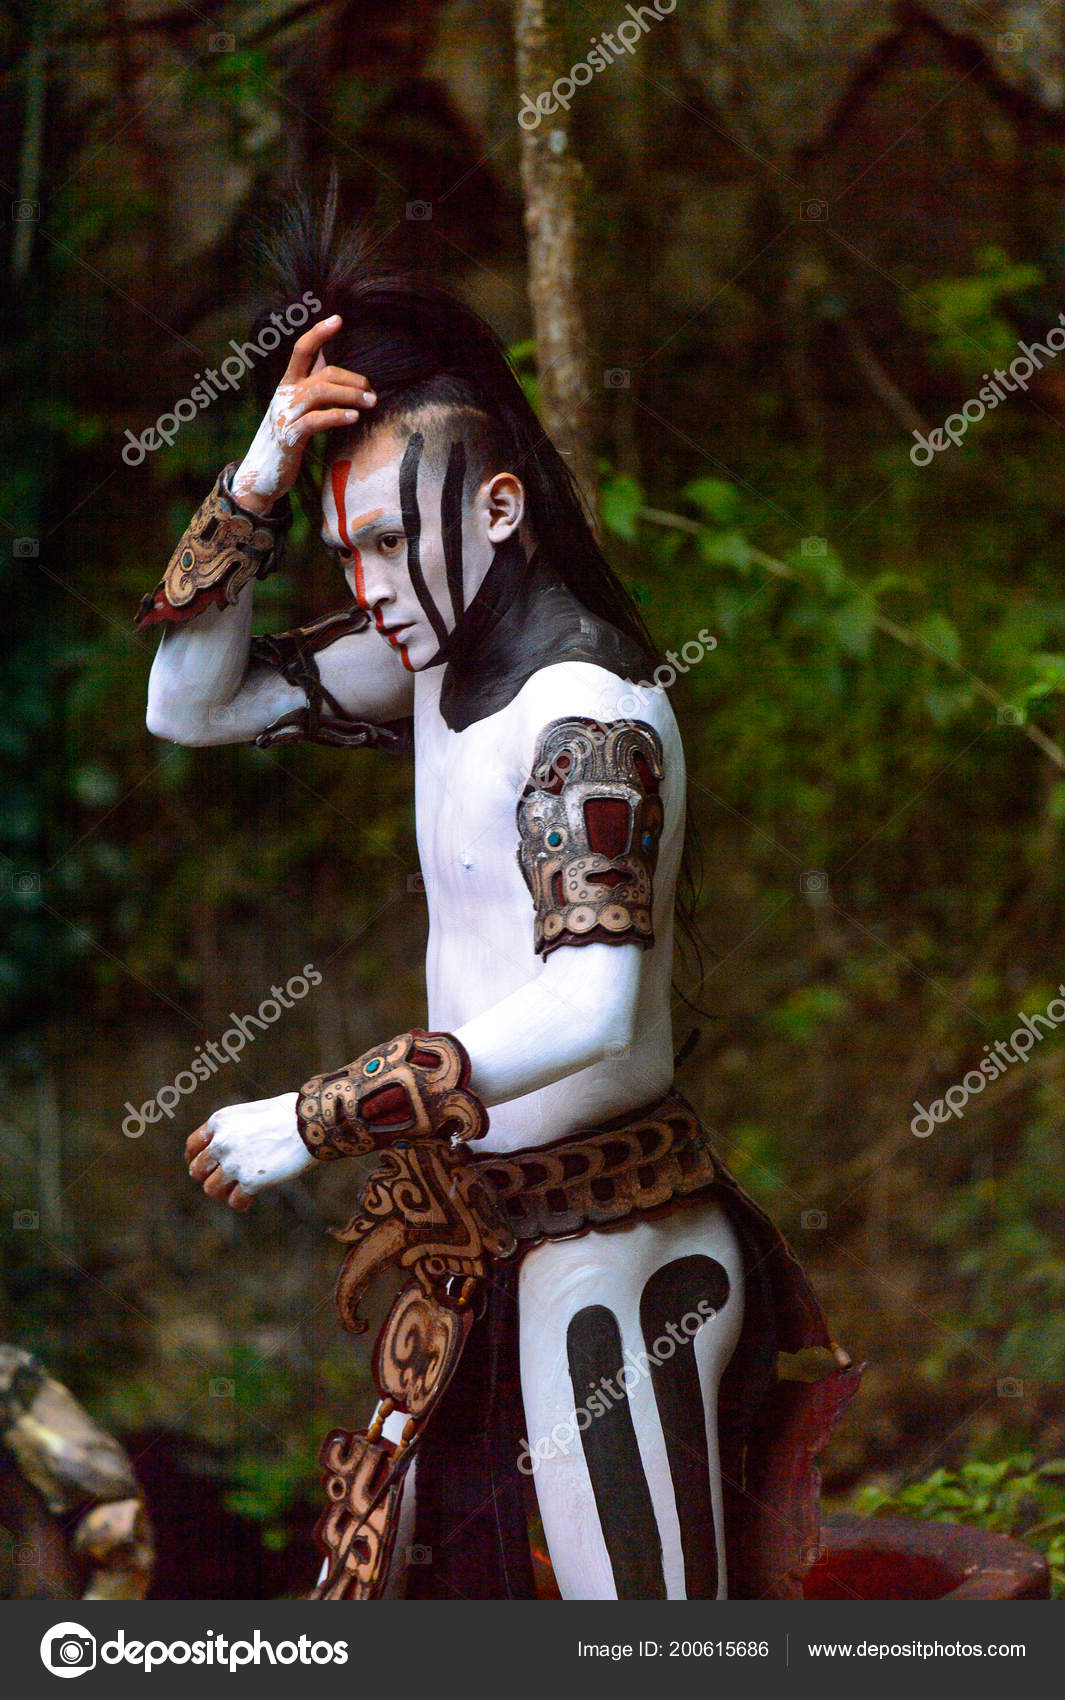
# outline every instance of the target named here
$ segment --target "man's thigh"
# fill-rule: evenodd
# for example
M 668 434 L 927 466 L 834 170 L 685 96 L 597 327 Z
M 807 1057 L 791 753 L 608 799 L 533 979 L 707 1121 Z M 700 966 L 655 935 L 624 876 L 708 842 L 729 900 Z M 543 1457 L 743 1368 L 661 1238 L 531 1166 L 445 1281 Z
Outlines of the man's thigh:
M 529 1458 L 549 1551 L 563 1599 L 713 1598 L 725 1592 L 724 1536 L 716 1418 L 718 1383 L 739 1338 L 743 1312 L 743 1266 L 739 1242 L 721 1207 L 687 1205 L 666 1218 L 539 1246 L 524 1258 L 519 1285 L 521 1383 L 527 1423 Z

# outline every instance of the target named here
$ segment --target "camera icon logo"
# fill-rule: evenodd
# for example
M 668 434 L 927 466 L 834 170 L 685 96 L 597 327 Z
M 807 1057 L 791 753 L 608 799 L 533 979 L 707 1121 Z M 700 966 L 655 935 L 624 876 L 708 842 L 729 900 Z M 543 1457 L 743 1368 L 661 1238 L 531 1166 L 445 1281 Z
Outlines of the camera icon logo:
M 425 894 L 426 890 L 425 879 L 421 872 L 407 873 L 406 880 L 406 894 Z
M 622 368 L 609 368 L 604 370 L 603 377 L 604 387 L 608 389 L 629 389 L 631 385 L 631 375 L 630 370 Z
M 419 1543 L 406 1546 L 406 1558 L 409 1565 L 428 1565 L 432 1563 L 433 1557 L 432 1547 Z
M 809 1209 L 802 1212 L 800 1216 L 800 1225 L 803 1230 L 810 1231 L 819 1231 L 827 1229 L 828 1217 L 825 1211 L 818 1209 Z
M 39 540 L 35 537 L 18 537 L 12 541 L 12 556 L 17 559 L 29 559 L 39 557 Z
M 432 203 L 420 200 L 413 200 L 406 203 L 405 216 L 408 221 L 417 222 L 424 222 L 432 220 Z
M 808 536 L 801 540 L 801 554 L 803 558 L 825 558 L 828 553 L 828 544 L 825 538 L 818 536 Z
M 40 1654 L 45 1667 L 58 1677 L 69 1678 L 78 1676 L 96 1667 L 96 1638 L 82 1625 L 72 1622 L 62 1622 L 45 1633 L 40 1645 Z
M 1001 726 L 1019 726 L 1023 724 L 1023 713 L 1016 707 L 1008 704 L 999 706 L 996 711 L 997 724 Z
M 829 882 L 826 872 L 819 870 L 807 870 L 800 875 L 799 885 L 801 893 L 807 896 L 822 897 L 827 895 L 829 888 Z
M 12 1213 L 12 1221 L 14 1230 L 33 1231 L 38 1230 L 40 1220 L 39 1213 L 31 1210 L 17 1210 Z
M 215 1398 L 235 1398 L 236 1384 L 232 1378 L 224 1377 L 215 1377 L 209 1381 L 209 1396 Z
M 828 214 L 828 203 L 819 199 L 807 199 L 800 204 L 800 219 L 805 222 L 814 222 L 827 220 Z
M 1024 43 L 1024 34 L 1020 32 L 1006 32 L 999 35 L 996 42 L 997 50 L 1001 53 L 1015 53 L 1023 51 Z
M 230 53 L 236 51 L 236 39 L 234 34 L 230 32 L 216 32 L 209 37 L 208 44 L 208 51 L 213 54 Z
M 38 222 L 40 217 L 40 201 L 18 200 L 12 203 L 12 219 L 17 222 Z

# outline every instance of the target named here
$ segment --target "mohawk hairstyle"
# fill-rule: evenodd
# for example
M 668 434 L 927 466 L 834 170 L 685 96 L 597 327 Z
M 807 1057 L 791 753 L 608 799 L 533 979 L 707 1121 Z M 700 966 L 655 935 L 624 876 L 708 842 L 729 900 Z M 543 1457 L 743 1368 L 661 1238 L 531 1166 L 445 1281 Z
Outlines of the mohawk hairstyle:
M 523 480 L 529 525 L 553 566 L 580 603 L 634 641 L 653 669 L 661 659 L 633 600 L 604 558 L 590 527 L 573 475 L 544 431 L 493 329 L 475 312 L 436 284 L 416 274 L 385 269 L 375 260 L 380 243 L 363 227 L 337 231 L 338 176 L 334 165 L 320 210 L 301 189 L 282 210 L 280 228 L 260 241 L 261 252 L 272 273 L 273 294 L 254 323 L 253 340 L 277 313 L 309 291 L 321 301 L 320 317 L 341 313 L 343 326 L 329 344 L 330 362 L 365 374 L 379 399 L 372 414 L 352 428 L 355 436 L 424 409 L 440 414 L 452 410 L 484 416 L 480 427 L 471 419 L 471 472 L 512 471 Z M 255 366 L 254 379 L 260 410 L 265 411 L 287 365 L 293 337 Z M 319 495 L 306 463 L 297 492 L 308 505 Z

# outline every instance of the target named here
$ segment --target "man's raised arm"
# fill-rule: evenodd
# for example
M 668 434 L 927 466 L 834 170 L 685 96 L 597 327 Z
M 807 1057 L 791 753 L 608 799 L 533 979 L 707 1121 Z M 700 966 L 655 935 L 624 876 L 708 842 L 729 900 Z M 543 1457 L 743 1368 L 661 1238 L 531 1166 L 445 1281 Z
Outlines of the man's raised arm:
M 368 616 L 354 605 L 298 630 L 267 639 L 251 638 L 254 580 L 272 571 L 281 559 L 291 515 L 289 492 L 296 479 L 307 443 L 316 431 L 352 425 L 376 399 L 363 376 L 325 364 L 322 347 L 341 325 L 336 315 L 315 325 L 295 342 L 289 365 L 244 461 L 227 465 L 191 521 L 155 591 L 143 598 L 137 625 L 166 624 L 149 682 L 147 725 L 153 735 L 190 745 L 306 738 L 338 744 L 395 743 L 394 725 L 411 713 L 411 682 L 398 657 L 368 628 Z

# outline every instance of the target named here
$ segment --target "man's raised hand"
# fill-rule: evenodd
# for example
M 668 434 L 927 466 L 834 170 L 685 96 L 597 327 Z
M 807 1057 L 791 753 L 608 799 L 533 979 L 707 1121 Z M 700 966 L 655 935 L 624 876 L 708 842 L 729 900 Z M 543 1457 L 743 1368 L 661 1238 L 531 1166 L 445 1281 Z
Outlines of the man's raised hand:
M 308 441 L 320 430 L 352 425 L 377 399 L 365 376 L 325 363 L 322 348 L 338 331 L 343 320 L 336 314 L 311 326 L 294 344 L 289 364 L 245 458 L 233 478 L 233 493 L 238 503 L 256 512 L 267 512 L 295 483 Z
M 315 1161 L 300 1137 L 296 1122 L 297 1092 L 217 1110 L 186 1141 L 186 1159 L 191 1177 L 202 1184 L 205 1195 L 225 1201 L 235 1212 L 247 1211 L 259 1190 L 290 1179 Z

